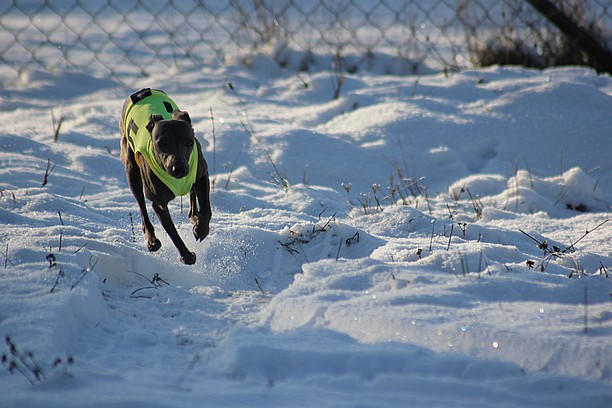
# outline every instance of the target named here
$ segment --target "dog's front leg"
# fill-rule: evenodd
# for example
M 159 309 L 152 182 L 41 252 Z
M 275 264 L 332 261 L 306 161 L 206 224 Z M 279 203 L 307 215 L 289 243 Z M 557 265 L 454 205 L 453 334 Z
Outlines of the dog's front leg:
M 145 199 L 143 191 L 143 184 L 139 167 L 136 163 L 133 153 L 129 151 L 126 163 L 126 172 L 129 186 L 138 204 L 141 216 L 143 232 L 147 241 L 147 247 L 150 252 L 154 252 L 160 249 L 161 243 L 155 236 L 154 228 L 150 220 L 147 212 Z
M 193 233 L 196 240 L 201 241 L 209 234 L 209 226 L 212 215 L 212 212 L 210 202 L 210 184 L 208 176 L 204 176 L 195 183 L 190 192 L 190 209 L 188 214 L 193 225 Z M 199 204 L 199 211 L 198 208 L 198 202 Z
M 162 225 L 170 237 L 180 254 L 182 262 L 188 265 L 194 264 L 196 261 L 196 257 L 195 253 L 189 251 L 177 231 L 171 218 L 167 205 L 162 205 L 153 203 L 152 206 Z

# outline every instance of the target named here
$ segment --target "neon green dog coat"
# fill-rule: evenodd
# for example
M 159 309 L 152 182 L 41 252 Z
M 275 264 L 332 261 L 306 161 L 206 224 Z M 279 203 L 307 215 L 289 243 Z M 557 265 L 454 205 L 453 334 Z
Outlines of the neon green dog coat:
M 177 179 L 169 175 L 159 163 L 154 154 L 151 135 L 147 129 L 151 115 L 160 115 L 165 120 L 172 119 L 172 111 L 179 109 L 173 100 L 168 97 L 164 92 L 157 90 L 144 89 L 132 95 L 131 100 L 125 111 L 124 126 L 128 141 L 135 155 L 138 166 L 142 168 L 139 157 L 143 157 L 156 176 L 177 196 L 181 196 L 187 194 L 195 183 L 198 164 L 197 144 L 195 143 L 189 159 L 189 173 L 181 179 Z

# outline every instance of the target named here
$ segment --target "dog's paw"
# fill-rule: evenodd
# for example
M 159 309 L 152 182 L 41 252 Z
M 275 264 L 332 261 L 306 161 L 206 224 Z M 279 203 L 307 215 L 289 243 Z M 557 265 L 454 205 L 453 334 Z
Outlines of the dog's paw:
M 208 236 L 209 232 L 209 226 L 201 223 L 198 223 L 194 225 L 193 230 L 193 234 L 195 238 L 197 241 L 201 241 L 205 239 Z
M 187 265 L 191 265 L 195 264 L 196 261 L 196 257 L 195 253 L 191 252 L 188 252 L 188 254 L 182 255 L 181 256 L 181 262 Z
M 156 238 L 153 239 L 148 241 L 147 243 L 147 247 L 150 252 L 154 252 L 158 251 L 161 247 L 161 242 Z

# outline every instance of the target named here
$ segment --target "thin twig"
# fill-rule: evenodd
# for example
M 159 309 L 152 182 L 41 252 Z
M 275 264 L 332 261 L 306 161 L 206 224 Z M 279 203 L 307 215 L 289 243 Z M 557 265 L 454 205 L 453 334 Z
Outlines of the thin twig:
M 241 151 L 239 151 L 235 159 L 232 164 L 232 165 L 228 174 L 228 177 L 224 186 L 225 190 L 227 190 L 232 176 L 233 172 L 234 171 L 238 160 L 241 154 Z
M 90 263 L 88 267 L 84 268 L 81 272 L 81 274 L 75 281 L 71 286 L 70 290 L 72 291 L 84 278 L 88 273 L 89 272 L 94 269 L 98 261 L 98 259 L 97 258 L 93 265 L 91 265 L 91 260 L 90 258 Z
M 141 277 L 151 284 L 157 287 L 161 287 L 162 286 L 159 282 L 163 283 L 164 284 L 169 285 L 169 283 L 160 277 L 158 273 L 154 274 L 153 278 L 150 279 L 146 276 L 138 272 L 134 271 L 127 271 L 129 272 L 137 275 Z
M 15 267 L 15 266 L 12 262 L 9 257 L 9 243 L 7 243 L 6 246 L 4 256 L 5 260 L 4 264 L 4 268 L 6 269 L 8 264 L 9 264 L 13 267 Z
M 519 228 L 519 231 L 537 243 L 538 243 L 538 248 L 543 250 L 545 254 L 546 253 L 554 253 L 553 251 L 548 248 L 548 243 L 545 241 L 541 242 L 537 239 L 531 235 Z
M 256 279 L 254 279 L 258 289 L 264 294 L 266 293 L 261 286 L 259 281 L 257 277 L 254 278 Z
M 47 163 L 43 180 L 42 186 L 44 187 L 48 182 L 48 177 L 54 169 L 56 165 L 56 164 L 51 165 L 50 159 L 47 159 Z
M 341 55 L 341 51 L 339 48 L 336 53 L 335 58 L 330 74 L 330 81 L 331 79 L 333 90 L 334 88 L 333 101 L 339 98 L 342 86 L 345 82 L 346 78 L 343 72 L 343 59 Z
M 454 217 L 454 216 L 450 207 L 447 201 L 445 200 L 447 199 L 444 199 L 446 206 L 447 210 L 449 213 L 449 217 L 452 221 Z
M 142 287 L 135 290 L 131 293 L 130 297 L 135 298 L 141 298 L 152 299 L 153 297 L 154 296 L 149 296 L 141 295 L 135 296 L 136 294 L 137 293 L 143 290 L 150 289 L 154 289 L 156 292 L 156 296 L 160 295 L 159 294 L 159 290 L 157 286 L 144 286 L 146 287 Z
M 432 229 L 430 238 L 429 249 L 430 253 L 432 250 L 432 245 L 434 236 L 435 220 L 434 218 L 431 222 L 432 224 Z
M 210 108 L 210 115 L 212 127 L 213 143 L 213 175 L 211 178 L 211 186 L 212 190 L 214 190 L 216 182 L 217 175 L 216 168 L 216 135 L 215 124 L 212 106 Z
M 599 269 L 601 274 L 606 276 L 606 278 L 609 278 L 609 275 L 606 269 L 606 268 L 600 260 L 600 267 Z
M 59 284 L 59 281 L 60 277 L 64 277 L 65 275 L 64 271 L 60 268 L 60 269 L 56 277 L 54 284 L 50 290 L 50 293 L 53 293 Z
M 518 174 L 518 164 L 515 160 L 514 162 L 515 182 L 515 188 L 516 192 L 515 197 L 516 195 L 515 205 L 515 209 L 518 209 L 520 196 L 520 192 Z
M 8 354 L 3 354 L 3 359 L 2 364 L 9 364 L 9 372 L 16 370 L 24 376 L 29 381 L 31 385 L 35 385 L 36 381 L 40 383 L 46 378 L 42 370 L 34 360 L 31 352 L 26 351 L 25 354 L 19 351 L 16 345 L 13 341 L 10 336 L 6 336 L 5 341 L 10 351 L 10 358 Z
M 525 165 L 527 170 L 530 183 L 531 188 L 534 189 L 534 184 L 532 178 L 532 177 L 529 166 L 527 160 L 526 156 L 524 156 Z
M 480 201 L 477 201 L 477 199 L 473 197 L 468 187 L 466 190 L 469 196 L 475 212 L 477 217 L 477 219 L 481 219 L 483 214 L 482 212 L 484 210 Z
M 313 229 L 312 233 L 314 234 L 320 232 L 325 232 L 327 227 L 333 219 L 334 221 L 335 219 L 335 217 L 337 213 L 336 211 L 327 221 L 323 226 L 318 229 L 315 228 L 319 225 L 313 225 Z
M 136 242 L 135 231 L 134 226 L 133 217 L 131 212 L 129 212 L 129 215 L 131 226 L 132 242 Z
M 573 249 L 573 247 L 590 233 L 593 232 L 610 220 L 606 219 L 591 230 L 587 229 L 585 233 L 576 241 L 562 251 L 562 253 L 565 253 L 572 249 Z
M 335 262 L 337 262 L 339 258 L 341 249 L 342 247 L 343 240 L 340 240 L 340 241 L 337 252 L 335 259 Z
M 51 108 L 51 114 L 52 124 L 54 135 L 54 142 L 58 142 L 59 138 L 60 130 L 63 122 L 65 118 L 64 116 L 60 116 L 60 117 L 56 125 L 55 118 L 55 117 L 53 113 L 53 110 Z
M 141 291 L 149 289 L 154 289 L 157 297 L 159 294 L 159 288 L 162 287 L 162 283 L 169 286 L 169 283 L 160 277 L 158 273 L 155 273 L 152 279 L 147 278 L 146 276 L 138 272 L 132 271 L 128 271 L 140 276 L 153 286 L 147 286 L 139 288 L 135 290 L 131 293 L 131 297 L 136 298 L 146 298 L 150 299 L 154 296 L 149 296 L 141 295 L 135 296 L 135 294 Z
M 79 252 L 89 244 L 87 243 L 86 243 L 73 252 L 73 254 L 75 254 Z
M 321 219 L 322 215 L 326 212 L 329 207 L 325 207 L 318 215 L 318 220 L 321 221 Z

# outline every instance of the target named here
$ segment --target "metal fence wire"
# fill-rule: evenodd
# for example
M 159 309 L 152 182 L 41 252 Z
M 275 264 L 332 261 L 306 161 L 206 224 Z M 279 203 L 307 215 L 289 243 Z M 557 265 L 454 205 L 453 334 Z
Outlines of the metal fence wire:
M 0 63 L 17 76 L 29 69 L 57 70 L 66 69 L 107 74 L 120 80 L 174 68 L 249 61 L 255 53 L 264 52 L 275 59 L 280 66 L 294 65 L 298 69 L 310 69 L 320 55 L 343 59 L 345 70 L 357 70 L 369 67 L 376 60 L 387 61 L 384 69 L 390 73 L 415 73 L 430 70 L 446 70 L 493 63 L 519 63 L 531 66 L 544 66 L 569 63 L 590 63 L 582 49 L 565 36 L 526 0 L 178 0 L 47 0 L 43 1 L 5 0 L 0 3 Z M 612 50 L 612 0 L 560 0 L 552 3 L 590 33 L 606 50 Z

